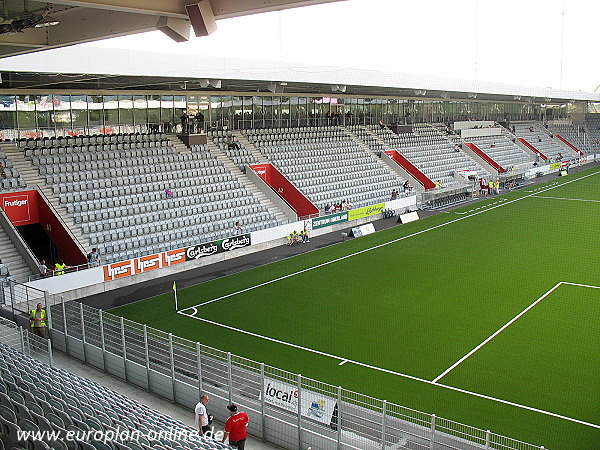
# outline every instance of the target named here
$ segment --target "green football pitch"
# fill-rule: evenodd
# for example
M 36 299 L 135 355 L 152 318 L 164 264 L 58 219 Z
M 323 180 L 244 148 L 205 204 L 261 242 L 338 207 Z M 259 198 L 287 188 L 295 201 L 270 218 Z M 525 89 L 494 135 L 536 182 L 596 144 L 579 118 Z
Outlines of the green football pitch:
M 173 292 L 118 308 L 111 312 L 191 340 L 331 384 L 552 449 L 599 449 L 600 439 L 600 169 L 594 168 L 387 230 L 178 291 L 179 315 L 174 311 Z

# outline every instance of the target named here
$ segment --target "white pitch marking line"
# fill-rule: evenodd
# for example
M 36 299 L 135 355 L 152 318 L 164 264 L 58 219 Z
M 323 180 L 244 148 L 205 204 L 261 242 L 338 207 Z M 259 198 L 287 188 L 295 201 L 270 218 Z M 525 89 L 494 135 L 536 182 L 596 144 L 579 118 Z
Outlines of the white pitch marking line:
M 600 429 L 600 425 L 595 424 L 566 416 L 554 413 L 536 408 L 520 404 L 474 392 L 438 383 L 432 383 L 433 385 L 445 388 L 451 390 L 467 394 L 508 405 L 531 411 L 538 413 L 580 424 L 594 428 Z
M 178 310 L 178 314 L 179 314 L 198 320 L 211 324 L 259 338 L 280 344 L 328 357 L 339 360 L 345 363 L 350 363 L 391 374 L 418 381 L 430 384 L 432 384 L 432 382 L 428 380 L 406 374 L 401 373 L 356 361 L 328 353 L 284 341 L 237 328 L 214 321 L 200 317 L 191 315 Z
M 200 307 L 242 293 L 250 291 L 263 286 L 313 270 L 364 253 L 422 234 L 472 217 L 510 204 L 533 196 L 535 194 L 531 194 L 516 199 L 510 200 L 474 213 L 470 215 L 461 217 L 408 235 L 347 255 L 287 275 L 271 280 L 228 294 L 216 298 L 193 306 Z M 540 191 L 541 192 L 549 190 L 584 179 L 588 177 L 600 174 L 600 172 L 596 172 L 561 183 L 557 186 L 550 186 Z
M 542 196 L 534 195 L 533 198 L 551 199 L 566 200 L 574 201 L 589 202 L 595 202 L 600 203 L 600 200 L 584 199 L 570 198 L 566 198 L 547 196 Z
M 472 355 L 518 319 L 549 295 L 564 282 L 559 282 L 553 287 L 540 297 L 514 317 L 508 322 L 490 336 L 461 358 L 434 379 L 432 383 L 436 383 L 442 378 L 455 368 Z
M 568 282 L 562 282 L 563 284 L 575 286 L 591 288 L 596 289 L 600 289 L 600 286 L 589 285 L 585 284 L 576 283 Z
M 260 335 L 199 317 L 190 315 L 179 311 L 179 314 L 190 317 L 194 319 L 257 337 L 324 356 L 342 360 L 337 365 L 349 363 L 363 367 L 425 383 L 431 385 L 477 397 L 531 411 L 554 417 L 595 428 L 600 429 L 600 425 L 598 425 L 573 418 L 513 402 L 462 389 L 401 373 L 345 358 L 294 344 Z

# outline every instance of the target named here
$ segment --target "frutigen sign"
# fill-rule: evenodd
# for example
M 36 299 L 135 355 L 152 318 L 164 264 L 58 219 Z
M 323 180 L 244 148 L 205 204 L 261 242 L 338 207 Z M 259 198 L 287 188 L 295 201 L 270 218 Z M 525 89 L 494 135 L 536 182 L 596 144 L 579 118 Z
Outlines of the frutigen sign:
M 333 398 L 309 390 L 303 389 L 301 393 L 301 412 L 302 416 L 319 422 L 329 426 L 332 420 L 336 402 Z M 264 387 L 263 394 L 265 402 L 271 405 L 296 413 L 298 412 L 298 387 L 293 385 L 266 377 Z

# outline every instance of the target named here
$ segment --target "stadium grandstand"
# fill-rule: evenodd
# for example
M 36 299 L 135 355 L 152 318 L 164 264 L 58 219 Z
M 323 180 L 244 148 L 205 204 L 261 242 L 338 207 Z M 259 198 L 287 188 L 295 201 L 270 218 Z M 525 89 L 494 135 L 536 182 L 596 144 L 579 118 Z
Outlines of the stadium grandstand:
M 597 449 L 600 436 L 597 334 L 599 319 L 596 243 L 600 133 L 600 93 L 342 67 L 218 56 L 197 56 L 80 44 L 157 30 L 178 43 L 214 35 L 221 20 L 338 2 L 334 0 L 277 1 L 203 0 L 195 3 L 122 0 L 52 0 L 48 2 L 4 0 L 0 34 L 0 449 L 138 450 L 233 449 L 221 439 L 231 403 L 249 414 L 247 449 Z M 202 393 L 209 395 L 214 437 L 199 437 L 193 411 Z M 76 376 L 75 361 L 83 363 L 85 376 Z

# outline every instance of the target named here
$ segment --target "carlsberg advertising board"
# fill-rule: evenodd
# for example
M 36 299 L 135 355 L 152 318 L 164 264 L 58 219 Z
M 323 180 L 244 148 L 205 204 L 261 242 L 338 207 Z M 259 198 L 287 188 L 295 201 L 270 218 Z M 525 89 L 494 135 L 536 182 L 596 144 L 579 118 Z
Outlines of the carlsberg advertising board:
M 329 426 L 331 422 L 336 403 L 335 399 L 313 391 L 303 389 L 301 393 L 301 413 L 303 417 L 314 420 Z M 298 387 L 294 385 L 265 377 L 263 395 L 266 403 L 292 412 L 297 413 L 298 409 Z

